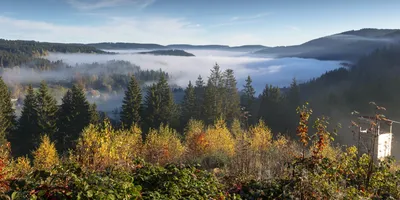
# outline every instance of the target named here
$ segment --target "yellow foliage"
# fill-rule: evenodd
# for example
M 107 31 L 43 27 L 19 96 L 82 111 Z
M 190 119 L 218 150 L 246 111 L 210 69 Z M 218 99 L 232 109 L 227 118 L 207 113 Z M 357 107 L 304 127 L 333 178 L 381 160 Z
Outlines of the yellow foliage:
M 133 159 L 139 156 L 141 151 L 142 145 L 141 130 L 135 125 L 128 130 L 121 130 L 115 131 L 110 124 L 109 121 L 104 121 L 102 129 L 94 125 L 89 125 L 83 132 L 78 142 L 76 150 L 76 160 L 87 167 L 90 167 L 96 169 L 101 169 L 110 166 L 128 166 L 132 163 Z
M 254 151 L 261 151 L 266 150 L 271 146 L 272 142 L 272 135 L 271 131 L 265 124 L 261 119 L 257 125 L 250 128 L 249 133 L 250 131 L 251 143 L 251 149 Z
M 230 157 L 234 155 L 235 149 L 235 141 L 232 136 L 228 129 L 224 120 L 220 119 L 215 122 L 214 127 L 210 128 L 207 129 L 205 136 L 205 140 L 207 147 L 207 152 L 211 155 L 217 153 L 222 153 Z
M 199 158 L 205 154 L 207 146 L 207 141 L 206 143 L 205 138 L 204 125 L 202 121 L 194 120 L 189 120 L 188 125 L 185 130 L 185 144 L 187 149 L 186 154 L 188 158 L 193 159 Z
M 50 169 L 59 163 L 59 159 L 58 154 L 56 150 L 55 145 L 54 143 L 50 141 L 50 139 L 47 135 L 43 135 L 41 139 L 41 143 L 36 151 L 33 152 L 34 160 L 33 164 L 36 169 L 44 170 L 45 169 Z
M 147 136 L 144 147 L 144 151 L 146 160 L 153 163 L 157 163 L 162 165 L 170 162 L 174 162 L 179 160 L 185 149 L 180 140 L 175 130 L 171 129 L 168 125 L 161 124 L 160 128 L 158 130 L 152 129 Z
M 11 170 L 10 175 L 15 178 L 23 177 L 32 171 L 32 168 L 30 160 L 28 157 L 19 157 L 11 163 Z
M 234 119 L 231 126 L 231 130 L 232 134 L 235 138 L 239 137 L 243 134 L 243 130 L 241 128 L 240 121 L 238 119 Z

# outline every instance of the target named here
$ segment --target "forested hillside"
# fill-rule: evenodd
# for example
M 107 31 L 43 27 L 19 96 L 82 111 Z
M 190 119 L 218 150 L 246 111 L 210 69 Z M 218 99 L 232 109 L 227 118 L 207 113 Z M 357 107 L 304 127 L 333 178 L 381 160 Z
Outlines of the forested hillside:
M 135 73 L 129 76 L 121 109 L 120 120 L 111 123 L 107 116 L 101 116 L 86 98 L 84 84 L 76 82 L 64 94 L 59 106 L 49 91 L 48 83 L 42 82 L 36 91 L 29 85 L 23 104 L 22 115 L 17 119 L 12 109 L 10 92 L 4 82 L 0 81 L 0 114 L 2 152 L 0 162 L 0 188 L 3 193 L 16 199 L 36 198 L 135 199 L 163 199 L 167 198 L 186 199 L 291 199 L 298 197 L 305 199 L 319 199 L 400 198 L 398 165 L 390 157 L 377 166 L 374 153 L 362 154 L 365 150 L 350 146 L 337 146 L 334 138 L 339 139 L 350 130 L 357 127 L 336 129 L 337 114 L 347 116 L 348 111 L 355 109 L 363 113 L 375 113 L 377 118 L 384 118 L 383 114 L 392 118 L 398 116 L 395 110 L 398 95 L 390 92 L 398 90 L 396 71 L 400 61 L 396 56 L 400 51 L 396 48 L 378 50 L 363 58 L 352 68 L 335 70 L 307 83 L 299 84 L 294 80 L 290 88 L 281 89 L 267 84 L 261 95 L 257 98 L 249 76 L 242 91 L 238 91 L 234 70 L 221 71 L 217 64 L 213 67 L 207 80 L 200 77 L 195 82 L 189 82 L 182 102 L 177 105 L 165 75 L 158 76 L 157 81 L 144 90 L 141 86 Z M 371 124 L 370 131 L 376 131 L 378 126 Z M 372 107 L 367 107 L 369 101 L 375 101 Z
M 71 44 L 53 43 L 49 43 L 32 41 L 12 40 L 8 40 L 0 39 L 0 67 L 12 67 L 26 63 L 32 61 L 41 56 L 47 55 L 49 51 L 50 52 L 75 53 L 107 53 L 93 47 L 81 44 Z

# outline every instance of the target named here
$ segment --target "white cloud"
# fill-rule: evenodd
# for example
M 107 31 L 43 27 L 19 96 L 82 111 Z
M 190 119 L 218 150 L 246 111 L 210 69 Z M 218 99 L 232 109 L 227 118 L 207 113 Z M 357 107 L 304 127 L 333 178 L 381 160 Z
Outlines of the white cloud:
M 115 17 L 107 18 L 102 25 L 62 25 L 39 21 L 27 20 L 23 20 L 2 16 L 0 16 L 0 26 L 3 27 L 0 36 L 2 38 L 12 39 L 33 40 L 52 42 L 69 42 L 78 43 L 105 42 L 113 42 L 117 41 L 126 42 L 140 42 L 165 44 L 176 43 L 207 43 L 200 38 L 204 38 L 206 30 L 201 29 L 199 25 L 190 23 L 186 19 L 158 17 L 152 17 L 143 19 L 135 18 Z
M 148 6 L 154 2 L 156 0 L 67 0 L 67 3 L 76 8 L 82 10 L 90 10 L 104 8 L 122 6 L 129 5 L 133 5 L 139 8 L 144 8 Z
M 300 31 L 301 29 L 299 27 L 295 26 L 286 26 L 286 28 L 294 31 Z
M 228 21 L 220 23 L 213 24 L 208 27 L 212 28 L 224 26 L 228 26 L 241 24 L 245 24 L 258 22 L 258 19 L 271 15 L 273 13 L 266 12 L 264 13 L 259 13 L 255 15 L 241 16 L 235 16 L 229 19 Z
M 231 21 L 249 20 L 261 18 L 271 15 L 273 13 L 267 12 L 263 12 L 265 13 L 259 13 L 255 15 L 241 16 L 236 16 L 231 18 Z

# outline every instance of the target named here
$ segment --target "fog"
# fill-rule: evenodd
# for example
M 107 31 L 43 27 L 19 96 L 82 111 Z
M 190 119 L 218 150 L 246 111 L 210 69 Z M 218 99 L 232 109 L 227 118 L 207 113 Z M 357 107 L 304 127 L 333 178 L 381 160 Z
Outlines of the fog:
M 264 57 L 257 57 L 246 55 L 246 53 L 238 52 L 211 50 L 188 50 L 186 51 L 195 55 L 195 57 L 163 56 L 134 54 L 143 50 L 121 50 L 116 54 L 101 55 L 99 54 L 69 54 L 53 53 L 45 58 L 54 61 L 61 60 L 66 63 L 73 66 L 82 63 L 105 62 L 111 60 L 123 60 L 139 66 L 143 69 L 151 69 L 156 70 L 161 69 L 169 73 L 171 77 L 171 82 L 185 88 L 189 80 L 195 81 L 200 74 L 205 79 L 209 76 L 210 70 L 217 62 L 222 70 L 228 69 L 233 69 L 237 78 L 239 87 L 243 84 L 248 75 L 252 76 L 254 86 L 259 94 L 267 83 L 281 87 L 289 85 L 293 78 L 296 78 L 299 82 L 303 82 L 319 76 L 327 71 L 341 67 L 339 61 L 321 61 L 313 59 L 289 58 L 281 58 L 277 59 Z

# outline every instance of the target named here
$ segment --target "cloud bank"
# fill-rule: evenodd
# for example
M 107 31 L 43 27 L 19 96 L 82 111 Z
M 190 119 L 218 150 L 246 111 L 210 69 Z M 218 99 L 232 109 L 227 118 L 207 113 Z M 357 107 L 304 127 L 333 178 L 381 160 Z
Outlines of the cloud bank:
M 154 2 L 156 0 L 67 0 L 67 3 L 76 8 L 82 10 L 91 10 L 103 8 L 114 7 L 128 5 L 133 5 L 139 7 L 137 8 L 142 8 L 146 7 Z
M 290 58 L 272 59 L 274 58 L 252 57 L 248 56 L 242 53 L 236 52 L 201 50 L 187 51 L 196 55 L 195 57 L 159 56 L 133 54 L 138 51 L 117 51 L 122 54 L 110 55 L 78 54 L 61 54 L 57 53 L 51 54 L 46 58 L 53 61 L 62 60 L 71 65 L 79 63 L 105 62 L 111 60 L 123 60 L 128 61 L 139 66 L 143 69 L 151 69 L 155 70 L 162 69 L 170 74 L 172 83 L 176 84 L 182 87 L 186 87 L 189 81 L 195 81 L 200 74 L 206 80 L 209 75 L 211 69 L 217 62 L 222 70 L 229 69 L 233 69 L 238 80 L 238 87 L 241 87 L 249 74 L 252 77 L 254 86 L 259 94 L 267 83 L 282 87 L 290 84 L 293 78 L 296 78 L 299 82 L 303 82 L 319 76 L 327 71 L 340 67 L 340 62 L 334 61 L 320 61 L 312 59 Z

